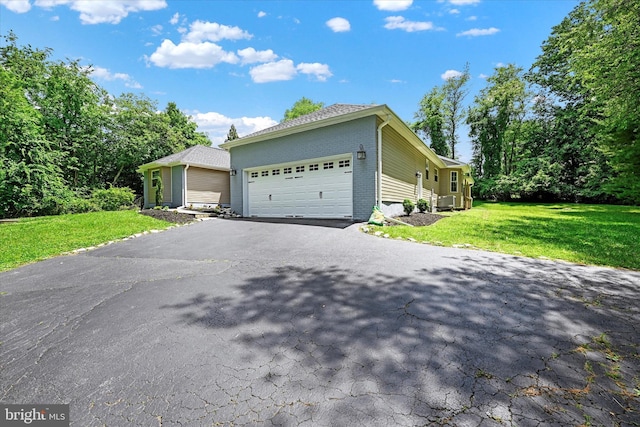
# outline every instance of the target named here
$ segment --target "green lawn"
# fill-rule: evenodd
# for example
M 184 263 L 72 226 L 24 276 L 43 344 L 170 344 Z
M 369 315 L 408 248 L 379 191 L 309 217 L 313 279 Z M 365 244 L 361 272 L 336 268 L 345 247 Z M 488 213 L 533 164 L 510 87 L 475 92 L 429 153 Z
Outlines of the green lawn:
M 530 257 L 544 257 L 579 263 L 619 267 L 640 270 L 640 207 L 604 205 L 558 204 L 501 203 L 475 202 L 472 210 L 444 214 L 448 216 L 429 227 L 394 226 L 390 227 L 373 227 L 373 231 L 382 230 L 391 237 L 413 238 L 420 242 L 449 246 L 467 244 L 480 249 Z
M 139 214 L 135 211 L 102 212 L 30 218 L 21 219 L 17 222 L 6 222 L 0 223 L 0 272 L 25 264 L 41 260 L 80 248 L 93 246 L 129 236 L 133 234 L 155 229 L 165 229 L 173 224 Z

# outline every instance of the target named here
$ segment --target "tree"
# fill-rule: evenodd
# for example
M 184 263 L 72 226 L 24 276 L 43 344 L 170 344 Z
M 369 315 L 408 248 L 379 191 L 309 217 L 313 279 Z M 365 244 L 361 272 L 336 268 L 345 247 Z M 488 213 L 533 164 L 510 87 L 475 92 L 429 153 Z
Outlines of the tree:
M 226 138 L 225 141 L 226 142 L 235 140 L 239 138 L 237 131 L 233 123 L 231 126 Z
M 291 109 L 286 109 L 282 123 L 296 118 L 319 110 L 324 108 L 324 103 L 320 102 L 315 102 L 305 97 L 303 97 L 295 102 Z
M 467 63 L 462 74 L 448 78 L 442 88 L 444 95 L 444 102 L 443 106 L 444 118 L 444 133 L 450 149 L 450 154 L 453 159 L 456 155 L 455 148 L 458 142 L 458 135 L 457 137 L 458 126 L 464 119 L 465 115 L 465 111 L 463 103 L 464 99 L 468 93 L 467 83 L 470 79 L 469 68 L 469 64 Z
M 425 95 L 420 102 L 419 110 L 415 113 L 414 118 L 418 120 L 411 125 L 412 130 L 430 141 L 430 146 L 436 154 L 444 156 L 450 156 L 449 149 L 444 132 L 444 94 L 441 87 L 435 87 Z
M 627 0 L 591 0 L 581 3 L 558 25 L 554 27 L 552 33 L 542 46 L 542 53 L 536 60 L 530 74 L 530 80 L 556 98 L 558 105 L 574 112 L 575 117 L 584 120 L 583 125 L 589 128 L 600 150 L 607 156 L 613 170 L 612 177 L 606 185 L 607 190 L 621 199 L 633 203 L 640 203 L 640 111 L 637 107 L 640 103 L 640 3 Z

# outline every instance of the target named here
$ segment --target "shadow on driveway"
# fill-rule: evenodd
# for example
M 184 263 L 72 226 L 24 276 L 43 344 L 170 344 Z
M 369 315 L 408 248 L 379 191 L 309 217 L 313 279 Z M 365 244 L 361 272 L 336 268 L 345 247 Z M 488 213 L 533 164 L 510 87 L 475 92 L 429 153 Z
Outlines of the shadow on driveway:
M 632 281 L 623 283 L 607 270 L 597 270 L 584 280 L 566 265 L 523 259 L 516 265 L 496 265 L 495 259 L 475 255 L 464 262 L 480 264 L 473 274 L 461 268 L 427 268 L 410 272 L 405 276 L 365 275 L 338 268 L 307 268 L 285 265 L 239 285 L 239 297 L 216 297 L 202 292 L 178 304 L 162 307 L 176 312 L 180 322 L 213 330 L 230 328 L 240 331 L 231 345 L 245 346 L 248 363 L 269 371 L 252 381 L 290 392 L 305 402 L 304 414 L 289 415 L 284 408 L 268 419 L 273 423 L 285 425 L 301 417 L 335 425 L 357 422 L 372 425 L 389 423 L 421 425 L 431 424 L 478 425 L 485 420 L 510 425 L 638 425 L 640 369 L 637 290 Z
M 228 220 L 237 221 L 242 221 L 281 224 L 292 224 L 313 226 L 344 229 L 358 222 L 350 219 L 323 219 L 301 218 L 248 218 L 231 218 Z

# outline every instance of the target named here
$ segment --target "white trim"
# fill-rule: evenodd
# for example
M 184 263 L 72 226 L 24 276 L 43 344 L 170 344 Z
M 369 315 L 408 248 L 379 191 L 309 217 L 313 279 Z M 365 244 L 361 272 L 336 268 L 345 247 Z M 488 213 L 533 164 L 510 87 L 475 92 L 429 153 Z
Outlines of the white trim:
M 248 172 L 260 170 L 264 169 L 279 168 L 298 165 L 302 163 L 308 163 L 339 160 L 348 158 L 352 159 L 354 153 L 349 152 L 341 154 L 315 158 L 301 159 L 294 161 L 287 162 L 283 163 L 272 164 L 268 164 L 247 168 L 243 169 L 244 172 Z

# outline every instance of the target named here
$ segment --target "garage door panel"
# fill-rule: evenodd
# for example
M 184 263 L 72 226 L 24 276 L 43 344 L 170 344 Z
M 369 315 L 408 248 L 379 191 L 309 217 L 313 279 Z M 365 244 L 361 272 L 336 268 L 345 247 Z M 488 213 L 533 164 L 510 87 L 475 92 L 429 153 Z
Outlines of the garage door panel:
M 343 218 L 352 216 L 352 187 L 351 158 L 347 158 L 331 161 L 310 160 L 293 166 L 264 168 L 269 172 L 268 176 L 262 174 L 262 170 L 250 173 L 251 177 L 248 182 L 248 190 L 249 212 L 251 216 L 272 217 L 288 217 L 292 216 L 324 218 Z M 279 171 L 278 175 L 273 175 L 273 169 Z M 285 173 L 290 168 L 291 173 Z M 328 168 L 324 168 L 326 162 Z

